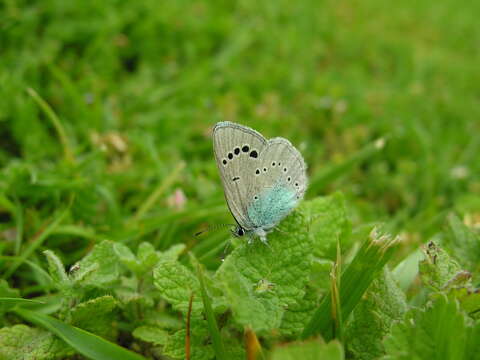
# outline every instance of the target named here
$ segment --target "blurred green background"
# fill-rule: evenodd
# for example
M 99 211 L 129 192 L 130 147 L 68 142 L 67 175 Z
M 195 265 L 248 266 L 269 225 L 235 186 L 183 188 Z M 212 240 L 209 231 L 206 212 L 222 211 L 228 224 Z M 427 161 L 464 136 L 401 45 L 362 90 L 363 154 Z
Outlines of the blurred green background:
M 0 255 L 22 254 L 61 215 L 61 222 L 28 255 L 31 261 L 42 261 L 41 248 L 54 248 L 68 265 L 85 255 L 94 243 L 107 237 L 133 246 L 146 239 L 161 250 L 182 241 L 209 267 L 217 267 L 229 231 L 213 231 L 198 239 L 192 235 L 209 224 L 231 222 L 212 153 L 211 128 L 217 121 L 229 120 L 253 127 L 268 137 L 285 136 L 301 150 L 308 164 L 311 183 L 307 199 L 339 190 L 345 193 L 354 226 L 385 221 L 393 231 L 407 233 L 406 247 L 412 250 L 443 229 L 447 213 L 457 211 L 470 223 L 480 223 L 480 51 L 479 2 L 415 0 L 390 3 L 377 0 L 350 1 L 135 1 L 3 1 L 0 5 L 0 237 Z M 31 292 L 28 266 L 13 275 L 25 294 Z

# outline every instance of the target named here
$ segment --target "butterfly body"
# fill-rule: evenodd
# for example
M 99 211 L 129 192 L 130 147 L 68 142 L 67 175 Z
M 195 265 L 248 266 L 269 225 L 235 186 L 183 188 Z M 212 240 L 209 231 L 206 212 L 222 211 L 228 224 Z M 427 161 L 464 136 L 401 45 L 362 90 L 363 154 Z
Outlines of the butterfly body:
M 215 127 L 213 133 L 215 156 L 220 173 L 228 206 L 238 225 L 234 233 L 238 236 L 249 235 L 258 237 L 265 243 L 267 233 L 277 226 L 280 221 L 292 211 L 303 197 L 307 186 L 306 167 L 302 156 L 286 139 L 278 138 L 267 140 L 259 133 L 252 129 L 241 125 L 229 122 L 220 122 Z

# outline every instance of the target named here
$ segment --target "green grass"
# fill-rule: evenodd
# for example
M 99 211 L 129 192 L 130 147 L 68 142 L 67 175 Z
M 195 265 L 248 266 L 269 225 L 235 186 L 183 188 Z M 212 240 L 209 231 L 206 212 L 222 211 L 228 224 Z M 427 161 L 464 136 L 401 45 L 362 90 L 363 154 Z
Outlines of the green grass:
M 433 290 L 415 280 L 419 246 L 434 238 L 472 277 L 467 292 L 478 286 L 477 230 L 480 223 L 480 126 L 479 89 L 480 2 L 446 0 L 441 2 L 423 0 L 388 3 L 377 0 L 319 1 L 170 1 L 18 1 L 6 0 L 0 6 L 0 323 L 0 344 L 5 333 L 26 332 L 19 324 L 30 324 L 16 314 L 15 305 L 39 311 L 153 359 L 164 351 L 177 358 L 183 341 L 185 299 L 172 295 L 167 301 L 150 276 L 156 260 L 166 256 L 193 285 L 197 260 L 206 268 L 202 293 L 196 293 L 192 321 L 192 350 L 202 342 L 202 335 L 215 328 L 211 315 L 217 319 L 216 343 L 220 336 L 229 357 L 242 356 L 242 327 L 250 315 L 242 305 L 257 295 L 260 303 L 280 320 L 285 310 L 276 301 L 286 301 L 310 316 L 330 287 L 329 273 L 336 241 L 331 234 L 345 225 L 324 221 L 313 246 L 311 282 L 294 293 L 275 295 L 285 284 L 261 294 L 251 293 L 250 281 L 268 279 L 265 271 L 260 278 L 238 271 L 238 289 L 230 282 L 226 301 L 221 259 L 230 235 L 226 229 L 193 236 L 209 224 L 231 223 L 212 152 L 211 127 L 218 121 L 229 120 L 253 127 L 268 137 L 283 136 L 297 146 L 305 158 L 311 183 L 306 200 L 342 191 L 345 201 L 351 228 L 340 242 L 345 270 L 374 223 L 383 223 L 386 230 L 403 237 L 389 264 L 406 292 L 408 305 L 423 306 L 428 319 L 432 291 L 447 292 L 446 288 Z M 88 302 L 114 295 L 115 305 L 106 300 L 103 306 L 115 307 L 115 330 L 90 323 L 79 315 Z M 263 323 L 257 334 L 266 351 L 283 341 L 297 340 L 302 329 L 290 328 L 277 337 Z M 32 326 L 25 338 L 43 333 L 54 358 L 70 357 L 75 351 L 46 330 Z M 66 270 L 79 261 L 87 267 L 64 275 L 70 279 L 60 287 L 43 253 L 51 249 Z M 364 320 L 349 302 L 350 318 L 345 318 L 345 357 L 364 358 L 364 353 L 347 342 L 354 325 Z M 135 328 L 161 324 L 170 337 L 159 339 L 155 346 L 132 335 Z M 128 246 L 134 253 L 105 265 L 97 261 L 112 247 L 105 239 Z M 352 289 L 361 305 L 369 299 L 381 308 L 373 293 L 395 292 L 379 280 L 374 290 L 361 301 L 364 283 Z M 201 296 L 212 301 L 208 327 L 200 321 Z M 103 267 L 117 275 L 97 286 L 92 279 Z M 229 271 L 241 270 L 242 243 L 234 242 L 235 264 Z M 459 311 L 476 314 L 467 298 L 449 293 L 460 303 Z M 179 189 L 187 201 L 177 209 L 169 200 Z M 301 236 L 306 236 L 298 218 L 285 226 Z M 1 298 L 21 298 L 42 301 L 45 305 L 33 305 L 19 300 L 2 303 Z M 381 336 L 395 336 L 387 331 L 391 323 L 374 323 Z M 307 205 L 306 217 L 325 210 L 321 205 Z M 178 262 L 171 246 L 186 244 Z M 467 322 L 461 327 L 466 334 L 480 333 Z M 214 357 L 212 348 L 202 348 L 200 358 Z M 232 296 L 247 294 L 244 302 L 232 303 Z M 451 299 L 435 308 L 456 308 Z M 142 242 L 150 242 L 159 253 L 153 254 Z M 314 319 L 306 316 L 299 322 L 305 326 Z M 391 337 L 387 349 L 397 349 Z M 332 320 L 321 313 L 323 325 Z

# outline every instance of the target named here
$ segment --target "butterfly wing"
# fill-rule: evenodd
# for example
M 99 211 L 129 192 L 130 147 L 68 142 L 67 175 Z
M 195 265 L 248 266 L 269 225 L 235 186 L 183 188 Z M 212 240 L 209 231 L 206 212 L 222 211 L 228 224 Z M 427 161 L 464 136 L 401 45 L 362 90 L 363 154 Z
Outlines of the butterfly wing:
M 248 217 L 247 209 L 250 201 L 250 195 L 253 191 L 256 179 L 254 171 L 260 165 L 260 155 L 267 143 L 264 137 L 253 129 L 233 123 L 227 122 L 220 122 L 215 125 L 213 132 L 213 137 L 214 151 L 217 165 L 220 173 L 226 199 L 229 208 L 236 221 L 244 228 L 248 230 L 252 229 L 253 225 Z
M 299 151 L 287 140 L 282 138 L 275 138 L 269 140 L 260 157 L 261 161 L 258 169 L 255 169 L 256 178 L 253 187 L 247 195 L 251 200 L 247 209 L 248 217 L 250 221 L 255 227 L 259 227 L 266 230 L 270 229 L 277 225 L 280 221 L 292 211 L 303 197 L 307 187 L 306 165 Z

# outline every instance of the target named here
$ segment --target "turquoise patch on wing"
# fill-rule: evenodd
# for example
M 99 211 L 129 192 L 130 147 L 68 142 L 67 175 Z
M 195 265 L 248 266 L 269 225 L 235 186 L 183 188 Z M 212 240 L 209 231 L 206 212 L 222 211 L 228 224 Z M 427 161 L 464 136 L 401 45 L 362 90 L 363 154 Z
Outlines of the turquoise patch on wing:
M 296 193 L 293 189 L 282 186 L 275 186 L 257 195 L 258 199 L 252 201 L 247 210 L 248 216 L 255 227 L 270 228 L 278 224 L 284 217 L 290 213 L 297 204 Z

